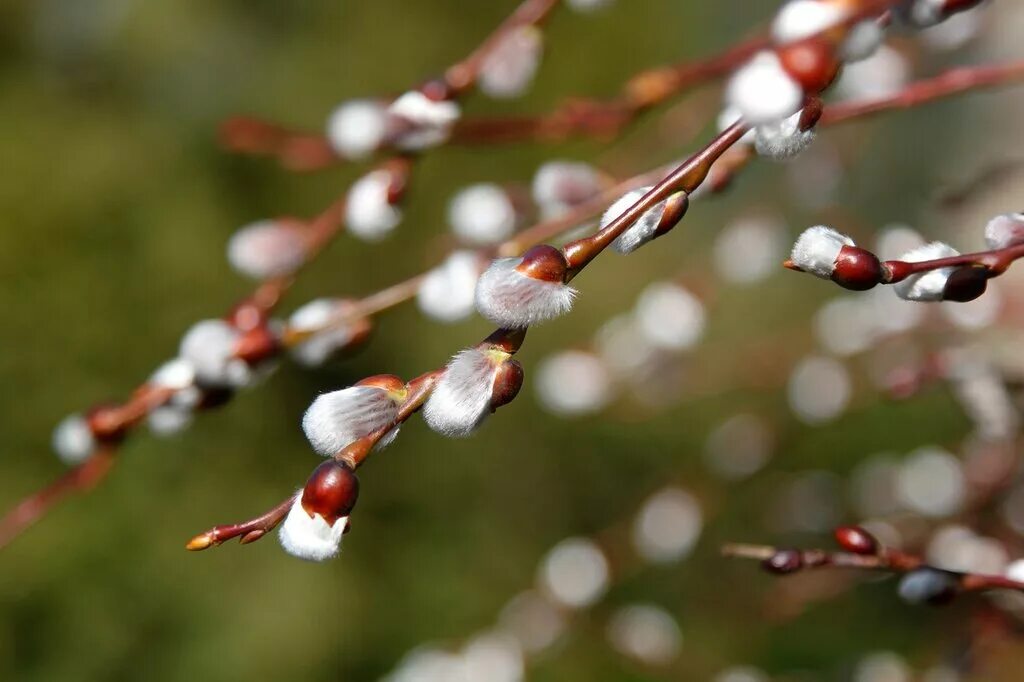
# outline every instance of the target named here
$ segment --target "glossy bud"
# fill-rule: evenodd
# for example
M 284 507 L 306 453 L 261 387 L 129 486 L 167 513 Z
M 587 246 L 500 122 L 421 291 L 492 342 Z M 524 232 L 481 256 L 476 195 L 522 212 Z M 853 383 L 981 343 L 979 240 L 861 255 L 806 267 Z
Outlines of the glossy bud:
M 349 465 L 329 458 L 318 466 L 308 480 L 302 492 L 302 506 L 311 515 L 320 514 L 329 525 L 333 525 L 338 519 L 349 515 L 357 502 L 359 487 L 358 477 Z
M 862 555 L 876 555 L 879 550 L 879 543 L 872 535 L 862 528 L 855 526 L 845 526 L 837 528 L 834 532 L 835 538 L 840 547 L 849 552 Z
M 847 289 L 859 291 L 869 290 L 881 282 L 884 275 L 881 264 L 877 257 L 871 252 L 859 247 L 846 245 L 842 247 L 835 263 L 835 268 L 831 277 L 834 282 Z
M 943 300 L 959 302 L 968 302 L 976 299 L 986 292 L 990 271 L 985 267 L 962 267 L 956 269 L 950 274 L 943 289 Z
M 543 244 L 531 248 L 524 253 L 521 262 L 515 269 L 521 273 L 531 278 L 548 282 L 563 283 L 568 267 L 565 257 L 560 249 L 547 244 Z
M 781 575 L 790 574 L 798 571 L 803 568 L 803 558 L 801 552 L 797 550 L 787 549 L 777 551 L 772 556 L 762 562 L 762 568 L 768 572 Z

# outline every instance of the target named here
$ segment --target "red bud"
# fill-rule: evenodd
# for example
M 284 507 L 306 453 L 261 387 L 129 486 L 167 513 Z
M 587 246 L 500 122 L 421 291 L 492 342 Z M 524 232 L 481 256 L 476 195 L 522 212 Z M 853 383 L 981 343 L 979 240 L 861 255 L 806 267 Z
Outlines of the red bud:
M 302 506 L 311 515 L 318 513 L 332 526 L 340 518 L 350 514 L 357 501 L 359 489 L 358 479 L 353 469 L 345 463 L 332 459 L 328 459 L 317 467 L 308 480 L 302 492 Z
M 835 269 L 832 275 L 831 279 L 842 287 L 852 290 L 861 291 L 871 289 L 883 280 L 884 273 L 880 262 L 876 256 L 871 252 L 856 246 L 843 246 L 835 263 Z

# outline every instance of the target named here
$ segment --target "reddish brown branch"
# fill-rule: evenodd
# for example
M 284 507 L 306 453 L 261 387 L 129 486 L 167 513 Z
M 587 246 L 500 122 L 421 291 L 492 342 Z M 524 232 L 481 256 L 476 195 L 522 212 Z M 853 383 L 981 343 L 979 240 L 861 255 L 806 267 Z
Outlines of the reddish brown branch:
M 217 526 L 192 538 L 186 545 L 186 549 L 193 551 L 200 551 L 238 537 L 241 544 L 246 544 L 256 541 L 275 528 L 286 516 L 295 498 L 293 494 L 262 515 L 241 523 Z
M 880 548 L 877 554 L 861 554 L 843 551 L 833 551 L 818 549 L 790 549 L 771 546 L 735 543 L 726 545 L 721 549 L 724 557 L 759 560 L 766 571 L 776 574 L 792 574 L 807 570 L 826 568 L 845 568 L 885 572 L 904 575 L 920 569 L 927 569 L 953 577 L 959 592 L 977 592 L 998 589 L 1006 589 L 1024 592 L 1024 583 L 1003 576 L 951 571 L 930 566 L 919 556 L 888 548 Z
M 56 504 L 72 493 L 88 491 L 104 479 L 113 465 L 114 453 L 113 449 L 102 449 L 82 463 L 69 470 L 46 487 L 21 500 L 0 521 L 0 546 L 4 546 L 41 518 Z

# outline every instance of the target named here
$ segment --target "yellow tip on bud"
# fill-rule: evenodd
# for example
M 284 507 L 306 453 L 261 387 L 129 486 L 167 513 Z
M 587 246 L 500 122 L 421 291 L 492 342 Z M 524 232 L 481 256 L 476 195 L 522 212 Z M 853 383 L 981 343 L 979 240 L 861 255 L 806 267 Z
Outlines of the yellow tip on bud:
M 213 544 L 213 539 L 209 533 L 203 533 L 192 538 L 186 545 L 186 549 L 190 551 L 198 551 L 205 550 Z

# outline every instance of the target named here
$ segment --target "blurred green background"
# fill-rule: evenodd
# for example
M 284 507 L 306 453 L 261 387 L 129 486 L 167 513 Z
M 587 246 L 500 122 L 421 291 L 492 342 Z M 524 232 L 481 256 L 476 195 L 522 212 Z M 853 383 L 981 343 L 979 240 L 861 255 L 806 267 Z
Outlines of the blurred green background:
M 967 603 L 939 615 L 898 602 L 890 583 L 865 585 L 782 625 L 764 617 L 763 598 L 774 583 L 748 563 L 722 561 L 716 550 L 726 540 L 828 542 L 816 534 L 780 536 L 764 524 L 769 496 L 782 475 L 811 468 L 845 473 L 869 452 L 935 442 L 955 445 L 968 426 L 948 395 L 938 390 L 908 404 L 886 404 L 855 367 L 856 407 L 829 427 L 804 427 L 790 417 L 780 391 L 786 368 L 815 347 L 806 318 L 833 291 L 782 273 L 753 289 L 718 286 L 708 334 L 690 369 L 700 390 L 654 408 L 625 398 L 597 417 L 566 421 L 538 410 L 530 386 L 469 441 L 445 441 L 414 419 L 396 444 L 361 471 L 362 496 L 339 560 L 316 566 L 288 558 L 273 540 L 190 555 L 182 546 L 196 532 L 262 511 L 300 483 L 318 461 L 302 437 L 298 419 L 314 395 L 384 371 L 415 377 L 488 331 L 480 319 L 449 327 L 426 320 L 410 305 L 384 316 L 369 347 L 354 358 L 311 372 L 286 363 L 271 379 L 172 439 L 158 440 L 142 430 L 126 444 L 114 473 L 94 493 L 73 498 L 0 553 L 0 680 L 374 680 L 389 671 L 406 651 L 424 641 L 454 642 L 490 624 L 505 601 L 532 582 L 538 559 L 558 540 L 621 523 L 659 483 L 676 479 L 701 499 L 708 522 L 695 555 L 678 565 L 634 571 L 527 671 L 536 680 L 704 680 L 733 663 L 755 664 L 772 673 L 806 671 L 807 679 L 845 679 L 850 663 L 867 650 L 890 649 L 925 662 L 958 640 Z M 358 166 L 296 176 L 265 160 L 231 157 L 216 147 L 215 128 L 227 116 L 243 112 L 314 130 L 344 98 L 400 91 L 466 54 L 514 5 L 513 0 L 41 0 L 0 4 L 0 123 L 4 172 L 0 181 L 0 308 L 5 316 L 0 357 L 0 504 L 6 506 L 61 472 L 48 446 L 51 428 L 64 414 L 122 396 L 176 350 L 181 333 L 195 320 L 220 314 L 250 288 L 224 262 L 224 243 L 236 226 L 271 215 L 314 215 L 359 175 Z M 831 133 L 846 173 L 828 204 L 812 211 L 795 200 L 780 166 L 757 164 L 725 198 L 694 207 L 683 229 L 629 259 L 606 258 L 578 281 L 583 294 L 572 316 L 532 332 L 520 357 L 527 370 L 551 350 L 586 342 L 604 319 L 629 308 L 646 282 L 683 273 L 704 278 L 714 229 L 746 210 L 768 210 L 784 218 L 792 234 L 814 221 L 839 218 L 859 237 L 887 221 L 933 221 L 934 188 L 956 181 L 972 127 L 990 124 L 1002 96 L 983 95 Z M 321 294 L 362 294 L 432 265 L 447 250 L 445 202 L 457 188 L 479 180 L 526 182 L 540 163 L 554 157 L 594 160 L 615 174 L 642 170 L 684 154 L 693 142 L 670 135 L 686 117 L 714 115 L 714 94 L 708 90 L 665 118 L 654 114 L 619 141 L 439 150 L 419 167 L 400 234 L 379 246 L 341 237 L 301 279 L 283 310 Z M 604 96 L 639 68 L 712 53 L 769 17 L 775 4 L 738 0 L 621 0 L 607 10 L 586 16 L 560 10 L 550 23 L 548 51 L 534 90 L 512 104 L 471 98 L 470 113 L 544 110 L 568 95 Z M 653 600 L 674 614 L 684 635 L 681 659 L 667 672 L 636 666 L 609 649 L 601 625 L 615 604 Z M 765 472 L 737 485 L 720 482 L 699 457 L 711 426 L 739 410 L 761 413 L 778 428 L 778 454 Z M 758 355 L 765 337 L 773 339 L 771 363 Z M 946 56 L 920 64 L 931 72 Z

